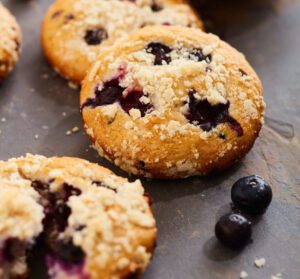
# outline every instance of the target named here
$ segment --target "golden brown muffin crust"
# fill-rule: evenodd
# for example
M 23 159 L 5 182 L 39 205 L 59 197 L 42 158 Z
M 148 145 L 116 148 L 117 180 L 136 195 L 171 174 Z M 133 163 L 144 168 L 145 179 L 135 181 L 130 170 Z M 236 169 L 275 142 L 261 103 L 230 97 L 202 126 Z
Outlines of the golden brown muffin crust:
M 243 55 L 214 35 L 205 33 L 197 29 L 168 26 L 164 27 L 147 27 L 130 35 L 117 43 L 114 47 L 100 55 L 84 81 L 81 94 L 82 113 L 86 131 L 100 154 L 128 172 L 138 175 L 161 178 L 176 178 L 194 175 L 205 175 L 216 169 L 225 169 L 235 161 L 242 158 L 251 149 L 262 125 L 264 106 L 262 85 L 256 74 Z M 124 88 L 128 88 L 123 92 L 124 96 L 134 88 L 143 92 L 144 96 L 139 101 L 143 103 L 150 103 L 154 109 L 144 116 L 135 108 L 126 113 L 117 102 L 107 105 L 93 107 L 84 103 L 94 99 L 96 90 L 100 92 L 105 83 L 122 75 L 119 84 Z M 188 120 L 191 91 L 195 100 L 208 101 L 211 110 L 218 106 L 228 107 L 227 115 L 231 120 L 222 122 L 208 130 Z M 155 56 L 145 50 L 152 42 L 158 42 L 172 49 L 169 55 L 172 62 L 161 65 L 153 65 Z M 201 49 L 201 55 L 207 58 L 200 61 L 192 54 L 196 49 Z M 240 132 L 234 130 L 232 122 L 240 125 Z

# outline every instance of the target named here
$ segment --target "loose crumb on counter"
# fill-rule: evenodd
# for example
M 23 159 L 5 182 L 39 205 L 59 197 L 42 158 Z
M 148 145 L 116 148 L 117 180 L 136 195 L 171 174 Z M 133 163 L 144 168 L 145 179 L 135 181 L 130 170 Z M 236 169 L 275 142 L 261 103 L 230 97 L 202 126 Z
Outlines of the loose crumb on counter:
M 66 131 L 66 135 L 69 136 L 72 134 L 74 134 L 80 131 L 79 127 L 76 126 L 74 127 L 70 130 L 68 130 Z
M 240 275 L 240 279 L 244 279 L 248 278 L 248 273 L 244 271 L 241 271 Z
M 266 262 L 265 258 L 261 258 L 259 259 L 255 259 L 254 263 L 257 268 L 259 268 L 263 267 L 266 263 Z
M 70 81 L 71 82 L 68 82 L 69 89 L 70 88 L 75 90 L 79 89 L 79 86 L 76 84 Z
M 75 133 L 79 132 L 79 128 L 76 126 L 74 127 L 73 127 L 71 131 L 73 132 L 71 133 Z
M 280 273 L 275 274 L 277 275 L 273 275 L 272 274 L 271 279 L 283 279 L 282 274 Z

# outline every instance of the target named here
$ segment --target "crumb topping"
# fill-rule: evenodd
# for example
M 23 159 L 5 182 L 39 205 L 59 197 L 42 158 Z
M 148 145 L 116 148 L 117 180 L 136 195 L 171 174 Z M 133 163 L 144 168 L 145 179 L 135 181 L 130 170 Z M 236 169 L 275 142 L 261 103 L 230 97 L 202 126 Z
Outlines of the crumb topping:
M 42 206 L 38 204 L 38 195 L 30 188 L 25 186 L 25 190 L 21 185 L 14 184 L 14 180 L 10 181 L 7 181 L 7 184 L 0 183 L 2 184 L 0 192 L 2 201 L 1 206 L 0 216 L 1 220 L 0 229 L 0 241 L 4 241 L 8 237 L 18 238 L 20 240 L 24 240 L 29 242 L 33 242 L 33 238 L 37 236 L 42 230 L 42 226 L 41 222 L 44 216 Z
M 51 193 L 58 193 L 67 185 L 76 195 L 71 194 L 67 202 L 70 212 L 65 229 L 58 234 L 58 239 L 72 239 L 74 244 L 82 249 L 86 255 L 85 266 L 85 272 L 90 275 L 91 269 L 97 273 L 90 278 L 96 278 L 105 270 L 109 269 L 109 276 L 117 275 L 129 264 L 135 264 L 137 270 L 143 270 L 148 265 L 151 255 L 147 247 L 151 247 L 155 238 L 155 221 L 149 210 L 149 206 L 144 196 L 144 190 L 139 180 L 131 183 L 116 176 L 106 169 L 79 159 L 61 158 L 46 158 L 42 156 L 34 156 L 29 154 L 25 157 L 12 159 L 7 162 L 0 162 L 0 172 L 2 204 L 0 231 L 0 240 L 12 237 L 31 242 L 43 231 L 42 221 L 45 216 L 43 210 L 44 201 L 41 192 L 32 187 L 32 182 L 38 183 L 37 187 L 44 189 L 47 184 Z M 140 237 L 141 234 L 149 234 L 149 246 L 145 247 Z
M 20 46 L 21 40 L 19 27 L 15 19 L 4 6 L 0 2 L 0 31 L 1 35 L 0 46 L 0 78 L 5 75 L 11 71 L 18 60 L 20 52 Z

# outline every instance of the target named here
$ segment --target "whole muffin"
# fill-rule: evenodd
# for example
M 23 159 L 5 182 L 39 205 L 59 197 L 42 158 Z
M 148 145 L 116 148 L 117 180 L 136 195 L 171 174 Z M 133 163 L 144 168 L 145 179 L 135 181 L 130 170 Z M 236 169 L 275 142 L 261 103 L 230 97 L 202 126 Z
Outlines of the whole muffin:
M 254 144 L 263 123 L 264 102 L 261 82 L 242 54 L 214 35 L 205 33 L 198 29 L 179 27 L 165 26 L 163 27 L 147 27 L 121 40 L 108 50 L 100 55 L 84 81 L 81 93 L 81 108 L 85 129 L 95 147 L 101 155 L 129 173 L 149 177 L 173 179 L 195 175 L 206 175 L 213 171 L 227 168 L 234 162 L 244 157 Z

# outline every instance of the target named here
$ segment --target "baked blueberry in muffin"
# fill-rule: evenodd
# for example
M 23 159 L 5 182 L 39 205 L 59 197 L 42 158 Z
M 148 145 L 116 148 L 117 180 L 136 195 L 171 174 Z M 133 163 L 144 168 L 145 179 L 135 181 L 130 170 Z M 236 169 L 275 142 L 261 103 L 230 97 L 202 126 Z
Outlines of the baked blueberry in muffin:
M 99 166 L 77 158 L 47 158 L 40 156 L 27 155 L 26 157 L 12 159 L 6 162 L 0 161 L 0 183 L 1 205 L 0 216 L 1 220 L 0 229 L 0 278 L 15 278 L 26 277 L 30 271 L 27 265 L 28 254 L 35 246 L 38 238 L 44 240 L 48 251 L 46 257 L 50 278 L 78 278 L 83 279 L 104 278 L 127 278 L 133 274 L 142 273 L 149 263 L 154 247 L 156 236 L 156 225 L 149 206 L 148 199 L 139 181 L 130 183 L 125 179 L 116 176 L 106 169 Z

